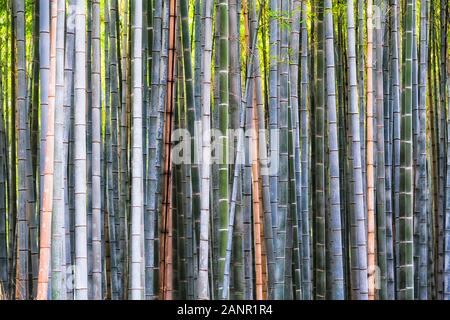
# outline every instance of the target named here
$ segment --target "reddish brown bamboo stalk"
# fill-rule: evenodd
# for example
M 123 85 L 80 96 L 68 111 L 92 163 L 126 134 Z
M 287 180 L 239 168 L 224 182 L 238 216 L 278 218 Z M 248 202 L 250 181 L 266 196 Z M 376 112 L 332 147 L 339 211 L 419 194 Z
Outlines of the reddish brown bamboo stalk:
M 374 119 L 373 106 L 373 37 L 372 4 L 372 0 L 369 0 L 367 6 L 367 199 L 368 221 L 368 296 L 369 300 L 375 300 L 375 219 L 374 168 L 374 132 L 373 123 Z
M 259 140 L 258 133 L 256 107 L 256 99 L 253 99 L 252 104 L 252 121 L 253 125 L 252 142 L 251 146 L 252 148 L 252 182 L 253 204 L 254 241 L 255 249 L 255 268 L 256 290 L 256 300 L 263 300 L 263 289 L 264 285 L 262 265 L 262 258 L 261 215 L 262 210 L 261 203 L 259 168 L 259 148 L 258 144 Z
M 43 200 L 41 212 L 40 231 L 40 240 L 39 263 L 38 282 L 37 295 L 36 299 L 41 300 L 46 300 L 48 296 L 48 291 L 49 269 L 51 249 L 51 231 L 52 217 L 53 195 L 54 149 L 54 134 L 55 100 L 56 63 L 56 36 L 57 14 L 57 0 L 52 0 L 51 5 L 50 47 L 50 67 L 49 84 L 48 105 L 47 124 L 46 145 L 43 184 Z
M 173 234 L 172 227 L 172 168 L 171 163 L 172 159 L 172 146 L 171 139 L 173 123 L 174 85 L 175 58 L 176 58 L 175 46 L 176 32 L 176 0 L 170 0 L 169 7 L 169 41 L 168 64 L 168 76 L 166 102 L 164 128 L 164 146 L 165 150 L 164 169 L 164 184 L 162 210 L 162 242 L 160 268 L 160 294 L 163 300 L 171 300 L 173 291 L 172 264 L 173 260 L 172 241 Z

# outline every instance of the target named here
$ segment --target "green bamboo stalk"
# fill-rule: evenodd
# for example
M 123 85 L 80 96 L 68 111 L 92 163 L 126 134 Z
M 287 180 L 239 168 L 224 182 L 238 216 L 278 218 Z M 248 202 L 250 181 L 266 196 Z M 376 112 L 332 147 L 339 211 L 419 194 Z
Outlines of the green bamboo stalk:
M 219 114 L 219 126 L 220 134 L 218 142 L 222 150 L 219 165 L 219 188 L 218 211 L 219 217 L 218 234 L 219 238 L 218 275 L 219 279 L 218 288 L 218 292 L 219 296 L 223 296 L 222 291 L 228 289 L 223 287 L 225 266 L 226 246 L 228 233 L 229 217 L 229 189 L 228 156 L 229 152 L 228 148 L 229 110 L 229 50 L 228 46 L 229 36 L 229 12 L 227 0 L 220 0 L 217 14 L 219 21 L 219 47 L 220 52 L 219 67 L 219 74 L 214 76 L 219 77 L 219 101 L 217 106 Z
M 392 22 L 392 32 L 391 36 L 392 46 L 392 57 L 391 61 L 392 65 L 391 69 L 392 87 L 392 96 L 393 137 L 393 163 L 394 167 L 393 172 L 394 217 L 395 218 L 394 225 L 398 226 L 399 206 L 400 167 L 400 137 L 401 133 L 400 128 L 400 102 L 401 98 L 400 93 L 400 77 L 399 72 L 400 68 L 399 63 L 399 39 L 398 0 L 391 0 Z M 398 238 L 398 228 L 395 228 L 395 243 L 394 248 L 395 256 L 395 260 L 398 261 Z M 392 299 L 394 298 L 393 289 L 394 284 L 389 280 L 388 298 Z M 395 268 L 395 293 L 398 293 L 398 266 L 396 263 Z M 389 264 L 394 264 L 390 260 Z M 394 266 L 388 268 L 394 268 Z
M 400 156 L 401 162 L 400 172 L 399 217 L 398 225 L 399 229 L 399 274 L 400 278 L 399 287 L 399 299 L 413 299 L 414 295 L 413 266 L 413 194 L 412 185 L 413 181 L 412 162 L 412 92 L 412 79 L 413 35 L 414 11 L 415 5 L 414 1 L 409 0 L 406 2 L 405 33 L 403 39 L 403 47 L 404 61 L 402 77 L 404 90 L 402 99 L 401 122 L 402 127 Z
M 323 1 L 321 0 L 315 9 L 317 14 L 317 33 L 316 62 L 315 79 L 316 83 L 315 91 L 316 95 L 315 118 L 314 126 L 315 132 L 315 148 L 314 152 L 315 160 L 315 203 L 313 207 L 316 211 L 314 220 L 315 226 L 314 238 L 315 248 L 315 279 L 316 283 L 315 296 L 316 299 L 325 299 L 326 282 L 325 247 L 325 194 L 324 185 L 325 181 L 324 160 L 325 155 L 324 142 L 324 104 L 325 106 L 324 98 L 325 94 L 324 79 L 324 62 L 325 58 L 324 53 L 324 31 L 323 22 L 324 16 Z
M 240 42 L 240 31 L 241 25 L 240 21 L 241 13 L 240 14 L 241 0 L 229 0 L 229 31 L 230 77 L 230 87 L 229 106 L 231 111 L 230 124 L 231 129 L 235 130 L 239 128 L 239 110 L 242 98 L 241 69 L 240 51 L 241 47 Z M 230 298 L 239 300 L 244 299 L 245 286 L 243 244 L 243 240 L 245 236 L 243 220 L 243 212 L 240 200 L 236 209 L 234 224 L 230 213 L 229 230 L 227 242 L 227 248 L 228 250 L 228 243 L 232 242 L 232 251 L 233 267 L 229 271 L 231 274 L 233 293 Z M 236 135 L 235 138 L 231 143 L 232 156 L 235 155 L 234 148 L 236 145 Z M 242 188 L 240 184 L 238 187 L 238 199 L 242 199 Z M 231 240 L 230 234 L 230 230 L 234 230 Z M 229 185 L 233 189 L 233 182 Z M 226 261 L 226 269 L 228 266 L 228 261 Z M 229 169 L 233 170 L 233 164 Z M 229 254 L 227 250 L 227 254 L 227 259 Z M 230 205 L 230 211 L 232 210 Z
M 26 148 L 19 148 L 17 156 L 18 164 L 18 197 L 17 220 L 17 257 L 16 292 L 15 297 L 20 300 L 27 299 L 29 294 L 28 287 L 28 225 L 26 213 L 26 209 L 28 200 L 26 177 Z M 26 106 L 26 93 L 27 89 L 26 82 L 26 62 L 25 39 L 25 6 L 24 1 L 15 0 L 13 6 L 14 14 L 16 17 L 15 29 L 17 54 L 17 63 L 15 67 L 17 75 L 17 96 L 15 102 L 15 106 L 18 113 L 18 144 L 23 146 L 28 138 Z

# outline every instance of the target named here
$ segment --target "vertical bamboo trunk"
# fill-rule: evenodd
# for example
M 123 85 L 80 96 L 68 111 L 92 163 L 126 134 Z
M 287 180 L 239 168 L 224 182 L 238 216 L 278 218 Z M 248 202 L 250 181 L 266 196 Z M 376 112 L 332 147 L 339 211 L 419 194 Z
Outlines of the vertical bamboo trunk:
M 84 1 L 80 0 L 76 1 L 75 18 L 75 66 L 76 64 L 74 79 L 75 100 L 74 107 L 74 149 L 75 205 L 75 292 L 75 300 L 86 300 L 88 297 L 88 281 L 87 277 L 88 273 L 87 262 L 87 210 L 86 205 L 87 201 L 86 178 L 87 173 L 86 166 L 86 71 L 86 6 Z
M 101 219 L 102 210 L 101 197 L 101 185 L 102 181 L 101 172 L 101 129 L 102 125 L 101 106 L 101 50 L 100 27 L 100 0 L 94 0 L 92 10 L 92 64 L 91 68 L 92 76 L 92 170 L 92 254 L 93 258 L 92 265 L 92 272 L 93 290 L 92 297 L 96 300 L 101 300 L 103 292 L 102 287 L 102 237 L 101 230 L 102 226 Z
M 67 166 L 66 177 L 65 182 L 66 186 L 65 203 L 65 240 L 66 270 L 71 270 L 69 269 L 73 264 L 73 253 L 74 248 L 73 229 L 74 225 L 73 204 L 74 200 L 73 193 L 73 156 L 72 158 L 73 143 L 69 140 L 73 140 L 73 123 L 72 119 L 73 111 L 73 93 L 74 75 L 75 39 L 75 30 L 74 19 L 66 21 L 66 28 L 65 60 L 64 99 L 64 111 L 65 115 L 64 126 L 64 159 L 65 163 L 64 167 Z M 74 4 L 75 0 L 69 0 L 68 13 L 73 19 L 74 9 Z M 67 286 L 67 299 L 73 299 L 73 286 Z
M 8 200 L 11 205 L 11 209 L 8 218 L 11 222 L 9 228 L 9 232 L 11 236 L 9 242 L 9 246 L 12 250 L 9 250 L 9 275 L 10 279 L 15 279 L 16 265 L 15 257 L 17 252 L 16 248 L 17 236 L 16 238 L 17 231 L 16 227 L 17 223 L 17 164 L 16 166 L 17 160 L 16 124 L 16 116 L 17 110 L 16 105 L 17 91 L 16 52 L 17 48 L 16 39 L 16 13 L 13 7 L 14 2 L 10 0 L 10 23 L 11 37 L 10 41 L 12 54 L 10 59 L 11 69 L 10 73 L 11 77 L 10 88 L 11 109 L 10 116 L 10 134 L 12 143 L 9 149 L 9 154 L 10 154 L 8 182 L 14 192 L 11 192 Z M 14 285 L 12 285 L 10 291 L 10 296 L 14 298 Z
M 276 17 L 278 9 L 278 0 L 269 0 L 269 9 L 272 13 L 269 19 L 269 62 L 268 93 L 269 103 L 268 101 L 269 124 L 269 129 L 272 131 L 278 129 L 278 112 L 277 108 L 278 102 L 278 63 L 276 58 L 278 55 L 278 48 L 279 28 Z M 278 195 L 277 178 L 275 170 L 270 172 L 269 183 L 270 194 L 271 212 L 272 229 L 274 249 L 274 255 L 276 255 L 276 221 L 275 216 L 277 211 Z M 277 137 L 270 136 L 269 146 L 270 156 L 278 157 L 278 144 Z M 275 287 L 277 281 L 274 276 L 274 291 L 269 294 L 275 298 Z M 275 270 L 278 267 L 274 266 Z
M 302 1 L 301 46 L 301 104 L 300 108 L 301 134 L 301 185 L 302 201 L 301 205 L 302 217 L 302 255 L 302 286 L 303 298 L 306 300 L 312 300 L 312 266 L 310 246 L 311 242 L 310 218 L 309 203 L 310 199 L 309 176 L 310 166 L 309 168 L 310 154 L 309 138 L 310 130 L 308 111 L 308 104 L 309 82 L 308 45 L 307 16 L 307 6 L 306 1 Z
M 50 45 L 50 53 L 49 58 L 50 66 L 49 71 L 47 120 L 45 119 L 47 126 L 45 148 L 45 160 L 43 182 L 43 192 L 41 213 L 40 230 L 40 244 L 39 267 L 38 283 L 37 300 L 46 300 L 48 297 L 48 286 L 51 251 L 51 234 L 53 202 L 53 185 L 54 163 L 54 147 L 55 99 L 56 89 L 55 85 L 56 81 L 56 38 L 57 16 L 57 1 L 53 0 L 51 4 Z
M 210 203 L 210 182 L 211 170 L 210 166 L 211 158 L 211 134 L 210 130 L 211 110 L 211 68 L 204 67 L 203 74 L 202 124 L 202 137 L 201 188 L 201 209 L 200 222 L 199 265 L 197 289 L 197 298 L 203 300 L 209 299 L 210 292 L 209 289 L 208 272 L 209 268 L 208 263 L 208 253 L 210 244 L 209 237 Z M 203 66 L 211 66 L 212 48 L 212 15 L 213 4 L 211 0 L 204 0 L 203 4 L 204 8 L 204 37 L 205 41 L 203 51 Z
M 391 62 L 392 58 L 392 14 L 388 14 L 386 20 L 387 18 L 384 46 L 384 76 L 386 80 L 384 84 L 385 99 L 384 100 L 384 115 L 385 121 L 384 125 L 385 133 L 385 158 L 386 214 L 386 291 L 386 300 L 393 300 L 394 290 L 394 263 L 393 240 L 393 177 L 393 118 L 392 114 L 393 108 L 392 80 L 391 76 L 392 72 L 392 66 Z M 387 10 L 389 10 L 389 3 L 385 2 Z
M 395 227 L 395 234 L 394 257 L 395 261 L 398 261 L 398 230 L 399 198 L 400 176 L 400 137 L 401 133 L 400 126 L 400 97 L 399 52 L 399 20 L 398 1 L 396 0 L 391 1 L 392 15 L 392 57 L 391 61 L 392 79 L 392 97 L 393 137 L 393 162 L 394 166 L 393 173 L 394 189 L 393 187 L 394 205 L 394 215 L 395 219 L 394 223 Z M 398 292 L 398 282 L 399 278 L 398 273 L 398 263 L 395 263 L 395 266 L 390 267 L 395 269 L 395 290 L 393 287 L 394 283 L 391 283 L 388 296 L 392 299 L 397 295 L 393 294 Z
M 447 1 L 440 0 L 440 45 L 439 60 L 435 64 L 440 66 L 437 69 L 439 84 L 439 90 L 436 99 L 439 95 L 439 108 L 441 116 L 440 143 L 444 145 L 448 134 L 446 131 L 447 127 L 447 112 L 446 98 L 449 93 L 446 93 L 448 53 L 449 42 L 448 35 L 448 22 L 449 18 L 448 7 L 450 7 Z M 445 238 L 444 234 L 445 224 L 445 210 L 446 202 L 444 194 L 445 192 L 445 181 L 446 177 L 445 173 L 449 170 L 446 165 L 447 151 L 447 147 L 440 147 L 440 172 L 439 176 L 440 190 L 441 192 L 439 193 L 441 202 L 438 220 L 437 249 L 438 256 L 437 257 L 437 290 L 438 294 L 437 299 L 442 299 L 443 295 L 444 274 L 444 248 Z
M 43 198 L 42 200 L 43 192 L 43 182 L 45 161 L 47 122 L 47 116 L 49 89 L 50 54 L 50 0 L 39 0 L 39 26 L 40 30 L 39 41 L 39 49 L 40 55 L 39 59 L 40 63 L 40 121 L 41 125 L 40 136 L 40 152 L 39 159 L 40 187 L 39 191 L 40 197 L 40 208 L 42 211 Z
M 7 230 L 6 191 L 6 162 L 7 134 L 5 130 L 4 113 L 4 96 L 4 87 L 2 69 L 0 67 L 0 271 L 0 290 L 1 294 L 7 294 L 9 290 L 8 277 L 8 255 L 7 236 L 8 234 Z
M 415 4 L 412 0 L 406 1 L 405 32 L 403 36 L 403 49 L 404 61 L 402 77 L 403 79 L 402 83 L 404 88 L 402 100 L 401 121 L 402 128 L 401 135 L 401 142 L 400 157 L 401 161 L 400 174 L 399 215 L 399 274 L 400 278 L 399 287 L 399 298 L 407 300 L 413 299 L 414 295 L 413 260 L 413 189 L 412 185 L 413 181 L 413 172 L 412 155 L 413 151 L 412 140 L 412 71 L 413 65 L 412 61 L 413 53 L 413 25 L 415 17 L 413 15 Z
M 107 210 L 107 225 L 108 227 L 107 234 L 110 246 L 109 247 L 111 266 L 110 270 L 111 278 L 111 293 L 110 297 L 114 300 L 119 298 L 119 275 L 117 249 L 118 244 L 117 239 L 116 227 L 115 194 L 113 188 L 114 179 L 113 172 L 113 153 L 112 155 L 113 143 L 112 122 L 114 109 L 112 108 L 113 102 L 113 86 L 114 80 L 113 75 L 116 75 L 113 68 L 113 57 L 115 57 L 115 53 L 111 52 L 115 46 L 115 39 L 111 39 L 111 50 L 105 50 L 105 78 L 106 82 L 105 105 L 105 142 L 106 164 L 107 165 L 106 174 L 107 184 L 106 182 L 107 198 L 106 204 Z M 111 27 L 116 21 L 109 19 L 114 15 L 110 15 L 108 3 L 106 1 L 105 6 L 105 49 L 108 49 L 109 42 L 109 38 L 112 34 Z
M 299 58 L 301 13 L 300 9 L 300 1 L 295 1 L 291 3 L 292 17 L 292 29 L 290 35 L 290 45 L 292 48 L 292 53 L 290 61 L 291 86 L 290 97 L 291 102 L 290 115 L 290 134 L 292 141 L 290 148 L 290 159 L 289 170 L 294 171 L 295 175 L 291 175 L 290 184 L 290 196 L 293 202 L 292 207 L 295 222 L 293 227 L 294 237 L 294 265 L 295 271 L 294 276 L 295 294 L 296 298 L 302 298 L 301 271 L 301 256 L 302 238 L 301 234 L 302 226 L 301 203 L 301 163 L 300 156 L 301 152 L 300 145 L 299 94 L 299 86 L 298 82 L 299 70 Z
M 142 170 L 143 164 L 142 141 L 142 45 L 141 41 L 142 37 L 142 0 L 137 0 L 134 5 L 134 9 L 132 13 L 133 34 L 132 65 L 133 92 L 132 115 L 133 119 L 132 142 L 132 164 L 131 209 L 131 230 L 130 234 L 131 238 L 130 243 L 131 247 L 130 274 L 130 298 L 134 300 L 139 300 L 143 298 L 143 285 L 141 282 L 141 245 L 142 237 L 140 224 L 143 218 L 142 188 L 143 180 Z
M 365 19 L 364 12 L 365 14 L 364 6 L 365 0 L 358 0 L 358 25 L 357 41 L 358 43 L 357 47 L 358 53 L 358 89 L 359 93 L 360 115 L 360 138 L 362 142 L 361 145 L 361 159 L 363 183 L 363 188 L 364 206 L 365 212 L 367 211 L 366 194 L 367 187 L 366 164 L 366 141 L 365 112 L 366 108 L 365 91 L 366 68 L 365 63 Z
M 354 220 L 352 224 L 356 226 L 356 236 L 352 245 L 357 248 L 355 252 L 357 261 L 356 278 L 358 291 L 355 298 L 360 299 L 368 299 L 367 276 L 367 243 L 366 226 L 364 204 L 363 181 L 361 158 L 360 116 L 359 109 L 356 57 L 356 39 L 355 30 L 353 0 L 347 1 L 348 54 L 349 76 L 349 104 L 350 122 L 352 138 L 352 157 L 354 186 Z
M 110 195 L 112 199 L 109 210 L 111 222 L 114 219 L 114 228 L 110 228 L 112 244 L 115 248 L 115 252 L 110 252 L 117 260 L 117 289 L 118 298 L 123 298 L 123 267 L 121 260 L 119 225 L 120 221 L 119 212 L 119 183 L 118 152 L 118 111 L 120 102 L 119 91 L 119 79 L 118 56 L 118 40 L 117 36 L 118 32 L 117 4 L 117 0 L 110 0 L 110 55 L 109 59 L 111 100 L 111 142 L 110 149 L 112 166 L 110 183 L 113 191 Z M 113 269 L 115 274 L 116 268 Z M 116 237 L 113 237 L 113 232 Z
M 419 276 L 418 291 L 417 298 L 425 300 L 428 298 L 428 250 L 427 246 L 428 242 L 427 221 L 427 206 L 429 202 L 428 197 L 429 187 L 428 189 L 427 166 L 427 156 L 426 152 L 427 144 L 427 121 L 426 117 L 427 95 L 428 52 L 429 30 L 428 24 L 429 12 L 429 7 L 430 1 L 426 0 L 421 2 L 420 9 L 420 33 L 419 66 L 419 116 L 420 128 L 418 148 L 418 160 L 419 164 L 418 181 L 418 186 L 419 190 L 416 202 L 419 209 L 419 242 L 418 247 L 419 263 L 418 270 Z
M 230 73 L 229 77 L 230 81 L 229 106 L 231 112 L 230 123 L 230 129 L 235 130 L 240 128 L 239 117 L 239 111 L 241 106 L 242 94 L 240 49 L 242 48 L 240 44 L 240 29 L 241 25 L 240 20 L 241 16 L 240 11 L 240 7 L 241 1 L 233 0 L 229 0 L 229 53 Z M 231 285 L 235 294 L 231 294 L 231 298 L 240 300 L 245 298 L 245 294 L 244 253 L 243 247 L 244 243 L 244 234 L 243 211 L 241 205 L 236 209 L 235 218 L 235 222 L 231 221 L 231 214 L 229 223 L 233 231 L 232 239 L 230 237 L 230 227 L 228 234 L 227 245 L 232 240 L 232 244 L 233 268 L 229 269 L 231 279 L 233 280 Z M 233 155 L 239 151 L 235 151 L 236 139 L 236 135 L 234 135 L 235 139 L 231 143 L 230 151 L 233 150 Z M 242 190 L 238 187 L 238 197 L 242 196 Z M 227 257 L 231 254 L 227 252 Z M 245 2 L 241 5 L 245 6 Z M 229 186 L 232 188 L 232 184 Z
M 283 300 L 285 295 L 285 290 L 289 285 L 286 281 L 286 261 L 289 261 L 286 255 L 287 232 L 288 206 L 289 181 L 288 146 L 288 107 L 289 103 L 288 84 L 289 73 L 288 64 L 289 59 L 288 46 L 288 38 L 289 32 L 286 26 L 281 25 L 278 30 L 278 36 L 277 38 L 279 54 L 270 58 L 275 59 L 278 65 L 277 88 L 278 95 L 277 102 L 277 112 L 278 146 L 277 151 L 279 168 L 277 174 L 277 205 L 274 217 L 275 237 L 275 276 L 274 299 Z M 288 13 L 288 6 L 286 1 L 281 1 L 281 6 L 278 2 L 278 12 L 275 12 L 279 19 L 287 19 Z
M 156 252 L 157 250 L 158 237 L 155 231 L 157 227 L 157 185 L 158 170 L 157 166 L 158 160 L 158 143 L 157 138 L 158 132 L 151 130 L 149 137 L 149 183 L 148 187 L 149 197 L 148 215 L 150 220 L 147 227 L 146 246 L 150 252 L 154 252 L 146 261 L 146 268 L 149 272 L 146 272 L 147 282 L 154 285 L 146 286 L 146 296 L 154 299 L 157 295 L 157 291 L 155 287 L 157 276 L 156 270 L 158 269 Z M 153 28 L 152 58 L 151 73 L 151 104 L 149 125 L 154 128 L 158 126 L 159 120 L 159 114 L 158 110 L 159 96 L 158 90 L 159 86 L 161 57 L 162 21 L 162 0 L 157 0 L 154 5 Z
M 334 52 L 333 20 L 332 11 L 332 4 L 331 0 L 325 0 L 325 37 L 326 41 L 325 45 L 327 88 L 327 105 L 329 133 L 329 137 L 330 187 L 331 193 L 330 197 L 331 213 L 331 219 L 329 222 L 329 229 L 332 246 L 330 249 L 331 256 L 330 271 L 332 276 L 331 283 L 331 299 L 336 300 L 344 299 L 344 281 L 343 266 L 342 243 L 342 229 L 340 208 L 339 161 L 338 136 L 337 129 L 335 75 Z
M 39 191 L 36 187 L 35 183 L 39 180 L 38 173 L 39 133 L 39 67 L 40 62 L 39 59 L 39 2 L 35 2 L 33 8 L 33 56 L 31 88 L 31 97 L 29 101 L 31 107 L 29 111 L 31 114 L 29 118 L 30 135 L 29 146 L 29 152 L 27 162 L 27 185 L 34 186 L 28 189 L 30 201 L 29 203 L 30 217 L 30 237 L 31 268 L 32 282 L 30 295 L 35 298 L 37 291 L 37 284 L 39 268 L 39 244 L 38 231 L 39 227 L 38 214 L 39 210 L 35 208 L 40 205 L 37 198 Z
M 377 292 L 379 299 L 386 300 L 387 283 L 386 272 L 387 265 L 386 246 L 386 198 L 385 175 L 385 142 L 384 119 L 384 88 L 383 67 L 383 53 L 384 31 L 384 5 L 382 0 L 376 1 L 377 9 L 374 23 L 375 27 L 375 66 L 376 70 L 375 75 L 375 89 L 376 95 L 375 99 L 376 133 L 376 208 L 377 240 L 376 248 L 377 252 L 377 263 L 379 268 Z
M 219 244 L 218 271 L 219 281 L 218 294 L 222 297 L 222 291 L 228 288 L 223 288 L 226 248 L 229 219 L 229 193 L 228 154 L 229 152 L 228 147 L 229 111 L 229 50 L 228 46 L 229 36 L 229 23 L 228 0 L 220 0 L 216 19 L 219 19 L 219 47 L 220 52 L 219 65 L 219 74 L 214 76 L 219 77 L 219 85 L 218 89 L 219 101 L 218 107 L 219 117 L 219 128 L 220 132 L 219 143 L 221 149 L 219 163 L 219 197 L 218 201 L 219 219 Z
M 65 284 L 63 281 L 63 276 L 65 272 L 63 257 L 64 239 L 65 234 L 64 225 L 65 212 L 64 195 L 65 190 L 64 183 L 64 145 L 63 141 L 64 127 L 64 119 L 65 119 L 63 102 L 64 96 L 64 47 L 65 1 L 57 1 L 55 5 L 57 7 L 56 30 L 56 38 L 55 61 L 56 71 L 54 111 L 54 170 L 53 193 L 52 231 L 51 247 L 52 293 L 52 299 L 57 300 L 65 299 Z
M 315 8 L 317 15 L 317 29 L 316 62 L 315 79 L 316 83 L 315 92 L 315 100 L 314 128 L 315 132 L 314 151 L 315 166 L 314 170 L 315 176 L 314 186 L 315 188 L 314 203 L 313 208 L 315 208 L 314 217 L 314 248 L 315 294 L 315 298 L 319 300 L 325 299 L 326 283 L 326 275 L 325 232 L 325 192 L 324 188 L 325 181 L 324 160 L 325 156 L 324 141 L 324 122 L 325 118 L 324 101 L 325 94 L 324 83 L 324 62 L 325 58 L 324 53 L 324 34 L 323 19 L 324 15 L 323 8 L 323 1 L 320 0 Z
M 368 221 L 367 225 L 368 241 L 368 296 L 369 300 L 375 300 L 375 269 L 376 265 L 375 248 L 375 196 L 374 153 L 374 107 L 373 72 L 373 5 L 372 0 L 369 0 L 367 4 L 367 110 L 367 121 L 367 191 L 367 211 Z
M 163 199 L 163 226 L 165 233 L 163 238 L 164 254 L 164 272 L 160 272 L 163 276 L 162 287 L 162 294 L 164 299 L 168 300 L 172 300 L 173 283 L 173 279 L 172 275 L 173 271 L 173 239 L 172 194 L 172 153 L 171 142 L 172 136 L 173 114 L 174 77 L 175 71 L 175 43 L 176 21 L 176 1 L 172 0 L 169 4 L 170 8 L 169 35 L 169 52 L 167 74 L 167 92 L 165 118 L 165 126 L 164 130 L 165 144 L 164 184 Z
M 443 292 L 445 300 L 450 300 L 450 272 L 449 268 L 450 262 L 449 264 L 450 256 L 450 226 L 449 201 L 449 190 L 450 188 L 449 184 L 450 176 L 449 171 L 447 171 L 447 190 L 446 192 L 447 202 L 445 220 L 445 239 L 444 248 L 445 252 L 444 261 L 445 262 L 444 266 L 444 279 Z M 447 86 L 450 93 L 450 91 L 450 71 L 447 71 L 449 75 L 447 75 Z M 447 159 L 447 168 L 450 164 Z M 449 127 L 447 129 L 450 133 Z M 449 144 L 447 141 L 447 148 Z M 450 153 L 447 149 L 448 155 Z
M 18 167 L 18 197 L 17 220 L 17 244 L 16 242 L 17 253 L 16 258 L 17 260 L 15 292 L 15 298 L 21 300 L 28 299 L 28 224 L 26 210 L 28 199 L 26 177 L 26 148 L 22 147 L 18 147 L 17 159 Z M 26 60 L 25 37 L 25 1 L 15 0 L 13 6 L 14 14 L 16 18 L 15 29 L 17 56 L 15 69 L 17 77 L 16 86 L 17 98 L 16 96 L 15 105 L 18 116 L 17 122 L 18 136 L 18 146 L 25 146 L 28 138 L 26 100 L 27 91 L 26 78 Z

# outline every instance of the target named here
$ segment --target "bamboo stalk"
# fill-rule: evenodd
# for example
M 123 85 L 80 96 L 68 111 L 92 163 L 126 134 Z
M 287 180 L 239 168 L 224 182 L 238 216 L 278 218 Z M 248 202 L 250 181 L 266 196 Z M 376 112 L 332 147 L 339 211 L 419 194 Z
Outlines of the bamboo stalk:
M 374 127 L 373 129 L 374 118 L 373 103 L 374 105 L 373 74 L 373 8 L 372 0 L 369 0 L 367 4 L 367 110 L 366 118 L 367 124 L 367 192 L 368 238 L 368 296 L 369 300 L 375 300 L 375 269 L 376 263 L 375 250 L 375 207 L 374 156 Z
M 75 207 L 75 300 L 86 300 L 88 296 L 87 261 L 87 212 L 86 203 L 87 199 L 86 190 L 86 110 L 85 106 L 86 102 L 86 44 L 86 9 L 84 1 L 77 1 L 75 15 L 75 65 L 76 63 L 74 89 L 75 93 L 74 116 L 74 149 Z
M 48 285 L 51 250 L 51 231 L 53 203 L 53 184 L 54 162 L 54 115 L 56 71 L 56 38 L 57 16 L 57 1 L 52 1 L 51 6 L 50 40 L 50 59 L 49 82 L 48 109 L 46 122 L 48 127 L 46 133 L 46 142 L 45 146 L 46 160 L 44 168 L 43 190 L 44 190 L 42 202 L 40 229 L 40 246 L 39 269 L 37 300 L 46 300 L 48 297 Z

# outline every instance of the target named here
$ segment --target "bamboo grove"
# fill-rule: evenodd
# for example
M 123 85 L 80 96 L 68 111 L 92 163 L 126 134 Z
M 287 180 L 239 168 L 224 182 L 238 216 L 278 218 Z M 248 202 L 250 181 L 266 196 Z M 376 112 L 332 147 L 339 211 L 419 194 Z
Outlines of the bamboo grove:
M 450 52 L 449 48 L 450 4 L 445 0 L 0 0 L 0 299 L 301 299 L 352 299 L 357 300 L 450 299 Z

